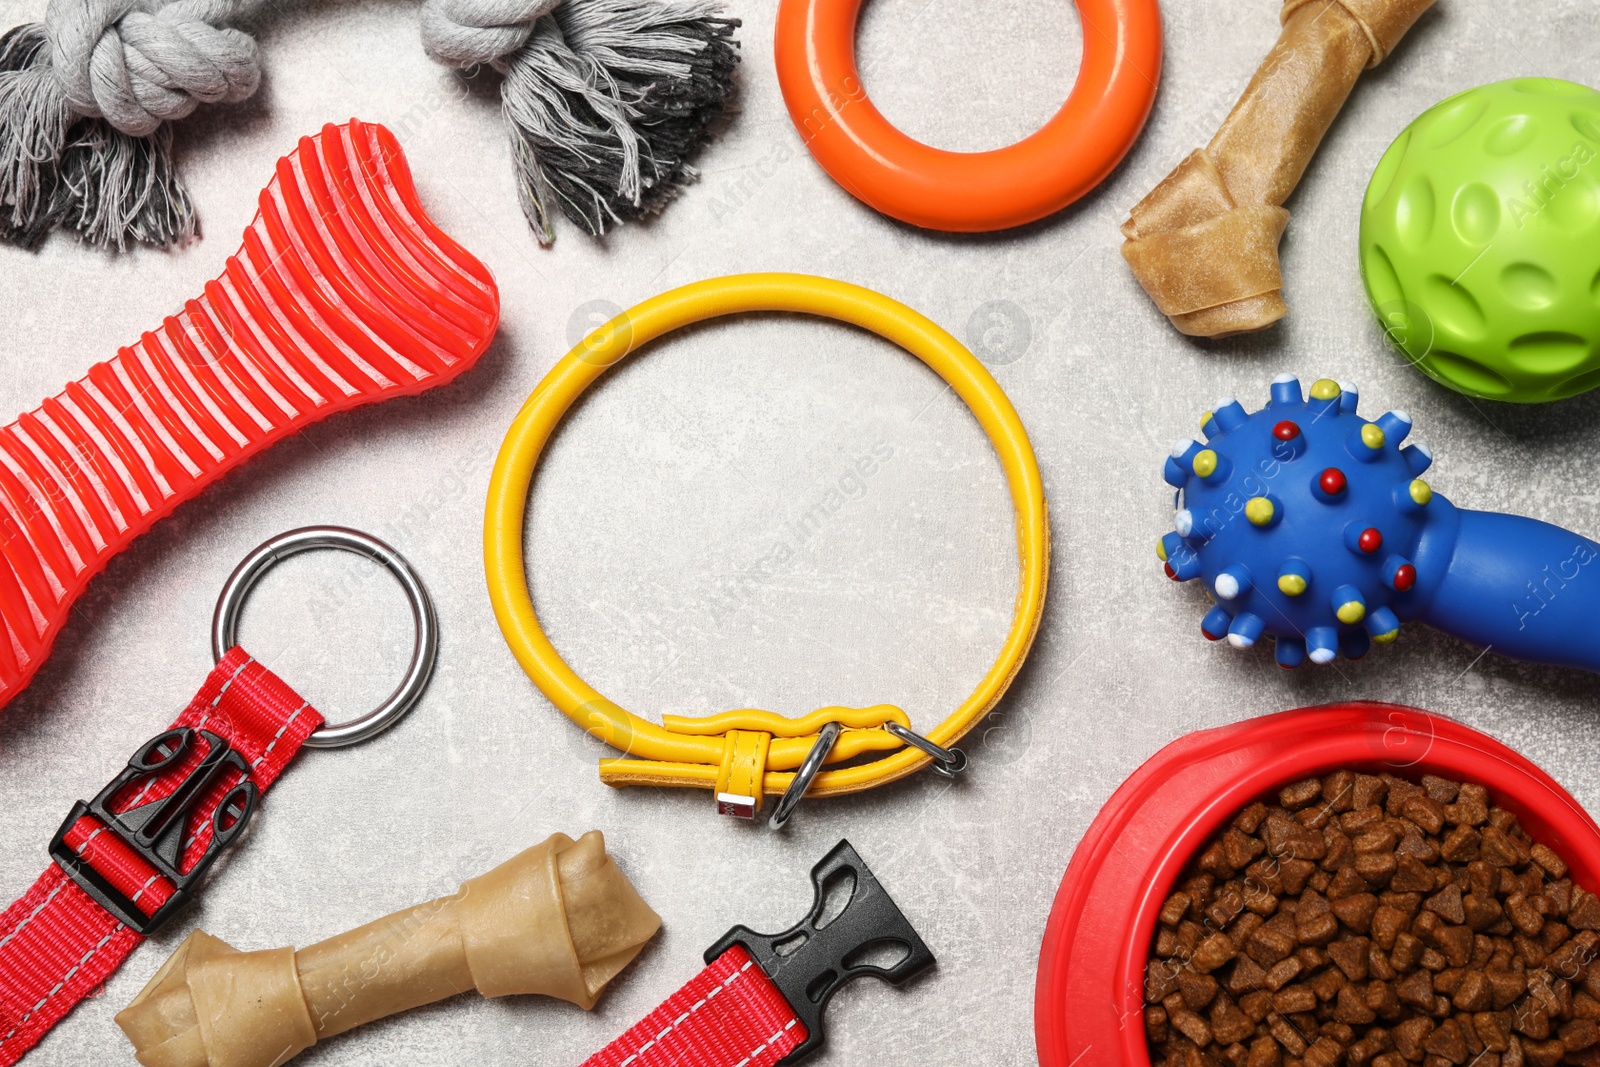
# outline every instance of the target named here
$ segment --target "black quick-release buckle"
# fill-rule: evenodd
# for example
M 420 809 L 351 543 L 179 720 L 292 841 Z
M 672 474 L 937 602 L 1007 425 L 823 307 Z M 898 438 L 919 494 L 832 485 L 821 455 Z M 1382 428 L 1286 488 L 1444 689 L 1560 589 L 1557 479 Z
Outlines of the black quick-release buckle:
M 129 761 L 127 767 L 89 803 L 78 801 L 50 844 L 50 856 L 75 883 L 119 921 L 141 935 L 151 935 L 192 900 L 192 889 L 221 853 L 241 835 L 254 811 L 260 790 L 249 778 L 250 766 L 222 737 L 211 731 L 185 727 L 170 729 L 146 742 Z M 89 815 L 172 884 L 172 896 L 149 916 L 65 841 L 68 834 L 83 816 Z M 190 815 L 220 774 L 229 767 L 242 773 L 243 779 L 226 793 L 211 818 L 213 835 L 203 855 L 186 872 L 179 869 L 190 835 Z M 112 802 L 132 784 L 144 780 L 149 788 L 168 770 L 182 764 L 199 739 L 208 745 L 201 760 L 172 792 L 160 799 L 112 812 Z
M 823 1014 L 832 995 L 854 978 L 872 976 L 898 987 L 935 964 L 934 956 L 849 842 L 843 839 L 810 872 L 816 896 L 808 915 L 798 924 L 781 933 L 767 936 L 737 925 L 704 953 L 708 965 L 734 945 L 742 945 L 761 967 L 806 1027 L 808 1038 L 777 1063 L 789 1067 L 823 1047 L 826 1040 L 822 1024 Z M 877 962 L 883 952 L 899 955 L 897 961 L 886 965 Z M 849 886 L 842 911 L 833 902 Z

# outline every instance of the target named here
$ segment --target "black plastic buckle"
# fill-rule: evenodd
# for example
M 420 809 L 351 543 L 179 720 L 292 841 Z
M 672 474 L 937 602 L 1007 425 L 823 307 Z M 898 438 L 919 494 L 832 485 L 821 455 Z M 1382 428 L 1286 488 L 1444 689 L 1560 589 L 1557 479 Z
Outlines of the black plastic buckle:
M 767 936 L 737 925 L 704 953 L 708 965 L 734 945 L 742 945 L 762 968 L 806 1027 L 808 1039 L 777 1063 L 790 1066 L 820 1049 L 825 1043 L 822 1016 L 832 995 L 854 978 L 869 976 L 899 986 L 935 965 L 934 956 L 849 842 L 843 839 L 810 872 L 816 896 L 807 917 L 783 933 Z M 885 967 L 872 962 L 873 953 L 886 950 L 903 952 L 899 961 Z M 849 882 L 849 896 L 840 911 L 830 906 L 830 898 Z
M 129 761 L 127 767 L 89 803 L 78 801 L 49 845 L 50 856 L 77 885 L 118 920 L 141 935 L 151 935 L 192 900 L 192 889 L 219 856 L 244 830 L 254 810 L 259 794 L 245 759 L 215 732 L 184 727 L 168 730 L 145 743 Z M 92 817 L 172 884 L 173 893 L 165 904 L 148 916 L 65 841 L 74 825 L 85 815 Z M 229 767 L 239 771 L 245 777 L 225 795 L 212 816 L 213 836 L 204 854 L 187 872 L 178 869 L 189 838 L 190 815 L 220 773 Z M 194 748 L 198 736 L 208 746 L 201 760 L 168 796 L 115 813 L 110 809 L 114 799 L 136 781 L 147 780 L 150 786 L 165 772 L 181 764 Z

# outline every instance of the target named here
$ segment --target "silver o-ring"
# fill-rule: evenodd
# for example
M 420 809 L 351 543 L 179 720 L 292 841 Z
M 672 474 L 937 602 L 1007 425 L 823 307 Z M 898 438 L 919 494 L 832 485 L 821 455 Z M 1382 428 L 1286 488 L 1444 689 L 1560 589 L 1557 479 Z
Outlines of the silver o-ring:
M 795 772 L 790 784 L 776 806 L 769 820 L 769 827 L 773 830 L 781 830 L 788 822 L 831 751 L 843 728 L 838 721 L 829 721 L 818 731 L 818 738 L 800 766 Z
M 232 572 L 219 595 L 212 623 L 212 651 L 218 661 L 236 642 L 239 616 L 250 589 L 273 565 L 301 552 L 324 548 L 342 549 L 379 562 L 399 580 L 411 607 L 416 632 L 412 655 L 404 678 L 390 696 L 374 710 L 348 722 L 320 727 L 303 742 L 307 747 L 334 748 L 367 740 L 393 725 L 413 706 L 425 689 L 433 671 L 438 649 L 437 619 L 432 601 L 416 572 L 400 554 L 384 542 L 354 529 L 332 526 L 312 526 L 292 530 L 269 539 L 251 552 Z

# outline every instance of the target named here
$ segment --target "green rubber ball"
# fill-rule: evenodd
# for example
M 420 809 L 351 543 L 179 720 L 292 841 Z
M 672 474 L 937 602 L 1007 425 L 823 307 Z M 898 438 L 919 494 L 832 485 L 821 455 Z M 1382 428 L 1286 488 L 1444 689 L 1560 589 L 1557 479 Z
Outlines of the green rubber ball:
M 1362 273 L 1369 299 L 1389 336 L 1415 365 L 1447 387 L 1474 397 L 1525 403 L 1566 398 L 1600 386 L 1600 91 L 1559 79 L 1523 78 L 1486 85 L 1450 97 L 1424 113 L 1403 132 L 1383 156 L 1365 194 L 1359 238 Z

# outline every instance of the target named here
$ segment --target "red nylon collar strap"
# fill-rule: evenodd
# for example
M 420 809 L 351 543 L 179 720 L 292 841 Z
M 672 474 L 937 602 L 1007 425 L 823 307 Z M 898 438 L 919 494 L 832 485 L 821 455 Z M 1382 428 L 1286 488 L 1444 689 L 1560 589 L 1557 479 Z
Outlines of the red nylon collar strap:
M 785 998 L 743 947 L 734 945 L 632 1028 L 584 1062 L 583 1067 L 771 1067 L 805 1042 L 808 1032 Z
M 216 665 L 193 700 L 175 722 L 172 730 L 189 729 L 200 739 L 204 730 L 220 738 L 238 755 L 202 782 L 196 775 L 216 754 L 205 740 L 191 744 L 183 756 L 153 772 L 134 777 L 120 793 L 105 799 L 115 814 L 155 804 L 198 782 L 197 795 L 175 815 L 182 827 L 179 872 L 190 873 L 210 855 L 219 824 L 226 839 L 249 817 L 248 804 L 219 819 L 219 808 L 240 804 L 247 782 L 264 792 L 275 780 L 324 718 L 280 679 L 236 646 Z M 101 904 L 57 862 L 42 875 L 25 896 L 0 915 L 0 1067 L 13 1065 L 82 999 L 102 984 L 145 938 Z M 83 813 L 57 838 L 60 845 L 147 918 L 172 901 L 178 890 L 160 870 L 96 817 Z
M 586 1061 L 582 1067 L 768 1067 L 796 1063 L 825 1044 L 823 1014 L 833 994 L 854 978 L 871 976 L 898 986 L 935 965 L 932 953 L 848 841 L 841 841 L 812 870 L 813 904 L 805 918 L 787 930 L 770 936 L 736 925 L 705 953 L 707 967 L 636 1026 Z M 873 947 L 896 948 L 902 953 L 895 963 L 871 956 Z

